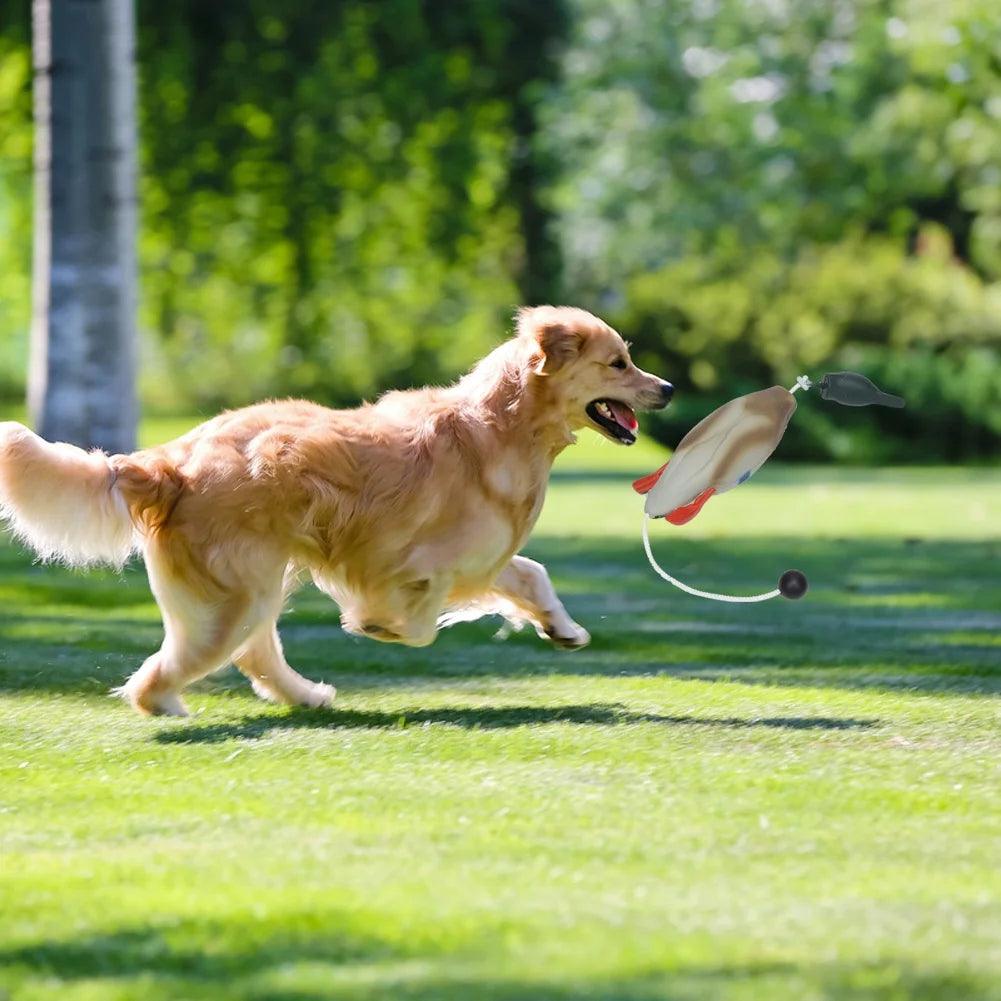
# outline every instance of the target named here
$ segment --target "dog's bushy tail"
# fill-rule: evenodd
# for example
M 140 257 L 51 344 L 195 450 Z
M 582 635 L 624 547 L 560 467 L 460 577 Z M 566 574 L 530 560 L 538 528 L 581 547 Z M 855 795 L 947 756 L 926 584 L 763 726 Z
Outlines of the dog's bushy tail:
M 14 534 L 46 561 L 56 560 L 77 566 L 99 563 L 124 564 L 136 546 L 136 535 L 130 507 L 118 483 L 118 473 L 109 457 L 101 451 L 88 452 L 68 444 L 48 443 L 17 422 L 2 422 L 0 426 L 0 520 L 6 521 Z

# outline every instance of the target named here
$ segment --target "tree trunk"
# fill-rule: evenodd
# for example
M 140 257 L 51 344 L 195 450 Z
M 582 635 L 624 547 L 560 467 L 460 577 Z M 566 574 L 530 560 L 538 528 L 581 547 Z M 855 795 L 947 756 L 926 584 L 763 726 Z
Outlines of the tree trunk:
M 36 429 L 44 438 L 125 453 L 135 448 L 137 409 L 135 394 L 136 342 L 136 146 L 133 0 L 34 0 L 35 205 L 32 348 L 28 403 Z

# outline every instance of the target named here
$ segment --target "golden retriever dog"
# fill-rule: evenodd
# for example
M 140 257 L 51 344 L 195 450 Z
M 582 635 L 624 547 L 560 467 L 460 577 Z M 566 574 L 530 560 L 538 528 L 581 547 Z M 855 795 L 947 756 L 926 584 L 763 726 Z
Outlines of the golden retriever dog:
M 164 621 L 164 643 L 127 681 L 120 692 L 142 713 L 184 715 L 183 688 L 233 661 L 263 699 L 316 707 L 333 700 L 334 687 L 306 680 L 286 662 L 276 626 L 286 596 L 305 573 L 339 605 L 343 628 L 351 634 L 418 647 L 432 643 L 441 625 L 494 612 L 530 625 L 559 647 L 578 649 L 590 635 L 566 613 L 543 566 L 518 554 L 540 513 L 553 459 L 587 426 L 619 444 L 633 444 L 637 426 L 634 410 L 665 408 L 673 393 L 670 384 L 635 367 L 619 333 L 581 308 L 542 306 L 519 311 L 514 334 L 453 386 L 391 393 L 353 410 L 334 410 L 300 400 L 269 402 L 222 414 L 173 442 L 129 455 L 112 455 L 46 442 L 18 423 L 0 423 L 0 511 L 14 532 L 44 560 L 121 565 L 140 550 Z

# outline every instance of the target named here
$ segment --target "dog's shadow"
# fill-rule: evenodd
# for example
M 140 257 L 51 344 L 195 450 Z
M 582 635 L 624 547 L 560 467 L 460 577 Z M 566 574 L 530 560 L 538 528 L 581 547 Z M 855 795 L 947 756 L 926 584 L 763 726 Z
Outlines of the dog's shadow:
M 273 731 L 305 729 L 350 730 L 384 730 L 433 725 L 443 725 L 472 730 L 507 729 L 524 726 L 554 724 L 614 726 L 643 723 L 671 726 L 691 726 L 739 729 L 762 727 L 795 730 L 865 730 L 878 726 L 879 720 L 819 716 L 761 717 L 703 717 L 687 715 L 675 716 L 633 712 L 618 704 L 593 704 L 546 707 L 525 706 L 412 708 L 389 712 L 337 709 L 291 709 L 281 714 L 265 713 L 248 716 L 239 721 L 204 725 L 184 725 L 180 728 L 159 731 L 152 737 L 155 741 L 168 744 L 215 743 L 233 739 L 258 739 Z

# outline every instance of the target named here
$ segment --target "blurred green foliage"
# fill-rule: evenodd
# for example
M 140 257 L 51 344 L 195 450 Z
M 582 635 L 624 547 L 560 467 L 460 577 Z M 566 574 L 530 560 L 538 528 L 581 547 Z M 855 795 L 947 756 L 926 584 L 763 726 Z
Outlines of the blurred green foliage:
M 507 0 L 359 2 L 139 0 L 142 149 L 142 305 L 144 400 L 157 412 L 200 410 L 291 392 L 342 404 L 393 386 L 450 379 L 503 336 L 518 302 L 569 301 L 597 309 L 634 340 L 639 361 L 688 389 L 657 428 L 671 442 L 714 403 L 806 371 L 859 367 L 912 404 L 904 413 L 804 407 L 784 445 L 785 453 L 871 461 L 985 456 L 997 451 L 1001 428 L 1001 10 L 989 0 L 724 0 Z M 30 308 L 30 70 L 27 3 L 0 0 L 0 398 L 22 392 Z
M 849 411 L 811 399 L 791 426 L 782 448 L 785 458 L 822 456 L 859 462 L 986 456 L 995 452 L 1001 429 L 1001 284 L 984 282 L 974 271 L 953 261 L 948 234 L 931 224 L 920 229 L 921 254 L 908 254 L 897 239 L 855 232 L 828 246 L 808 245 L 788 261 L 765 249 L 750 256 L 740 269 L 716 270 L 713 260 L 690 258 L 629 280 L 623 327 L 633 332 L 639 360 L 667 366 L 698 390 L 658 420 L 664 439 L 674 441 L 714 403 L 776 381 L 792 386 L 797 374 L 847 369 L 861 371 L 907 398 L 908 409 Z
M 526 254 L 513 160 L 518 137 L 515 117 L 524 90 L 545 71 L 546 19 L 526 0 L 461 5 L 397 0 L 381 3 L 229 2 L 206 4 L 190 0 L 177 4 L 140 3 L 144 151 L 143 230 L 144 325 L 159 334 L 147 370 L 165 375 L 146 392 L 161 409 L 184 395 L 203 408 L 258 398 L 266 393 L 302 393 L 345 402 L 392 385 L 433 380 L 465 368 L 492 346 L 520 297 L 518 282 Z
M 904 413 L 811 406 L 792 424 L 783 453 L 916 461 L 996 453 L 1001 429 L 1001 8 L 991 0 L 719 0 L 662 3 L 655 0 L 574 0 L 560 86 L 544 108 L 541 140 L 562 155 L 563 173 L 550 192 L 565 254 L 567 288 L 616 319 L 637 343 L 642 359 L 685 387 L 703 391 L 694 407 L 684 393 L 661 429 L 673 441 L 710 403 L 806 372 L 855 367 L 883 381 L 911 403 Z
M 168 4 L 138 3 L 142 155 L 140 240 L 145 400 L 154 410 L 208 410 L 273 394 L 300 393 L 343 403 L 391 386 L 443 379 L 469 366 L 503 335 L 515 305 L 552 287 L 557 264 L 537 195 L 533 91 L 555 70 L 549 45 L 562 26 L 557 7 L 521 0 L 343 2 L 184 0 Z M 0 266 L 8 310 L 0 315 L 1 365 L 11 382 L 21 381 L 26 350 L 30 237 L 30 118 L 27 4 L 0 2 L 0 95 L 3 165 L 0 187 Z
M 0 90 L 0 402 L 23 397 L 26 375 L 28 334 L 31 314 L 32 136 L 31 127 L 31 61 L 24 18 L 8 20 L 0 8 Z

